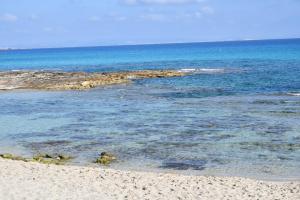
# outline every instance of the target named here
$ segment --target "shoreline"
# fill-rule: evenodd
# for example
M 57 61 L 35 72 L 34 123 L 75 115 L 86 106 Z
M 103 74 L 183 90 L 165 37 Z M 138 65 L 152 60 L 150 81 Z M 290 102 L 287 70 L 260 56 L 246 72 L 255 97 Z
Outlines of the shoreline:
M 40 153 L 28 155 L 24 155 L 20 156 L 15 154 L 5 153 L 0 155 L 0 159 L 16 161 L 22 161 L 28 163 L 35 163 L 55 165 L 63 166 L 95 168 L 110 169 L 118 171 L 130 171 L 143 173 L 166 174 L 170 174 L 187 176 L 191 177 L 195 176 L 216 177 L 230 177 L 252 179 L 252 180 L 272 182 L 294 182 L 292 181 L 300 182 L 300 178 L 297 174 L 290 175 L 292 174 L 278 175 L 265 173 L 258 171 L 250 173 L 246 170 L 246 166 L 244 166 L 244 171 L 230 171 L 219 168 L 213 168 L 207 167 L 202 170 L 196 170 L 191 168 L 185 169 L 160 168 L 159 164 L 155 166 L 154 165 L 150 166 L 144 163 L 143 165 L 124 165 L 120 164 L 120 160 L 118 158 L 116 159 L 110 160 L 106 163 L 98 162 L 98 159 L 102 158 L 102 156 L 91 158 L 82 162 L 82 160 L 76 160 L 77 156 L 65 154 L 53 153 Z M 114 157 L 116 155 L 108 153 Z M 234 168 L 234 165 L 230 166 Z
M 19 161 L 5 160 L 0 158 L 0 199 L 103 199 L 215 199 L 295 199 L 300 198 L 300 181 L 288 181 L 280 182 L 255 180 L 247 178 L 233 177 L 197 176 L 166 173 L 131 171 L 124 171 L 108 168 L 85 167 L 68 165 L 61 166 Z

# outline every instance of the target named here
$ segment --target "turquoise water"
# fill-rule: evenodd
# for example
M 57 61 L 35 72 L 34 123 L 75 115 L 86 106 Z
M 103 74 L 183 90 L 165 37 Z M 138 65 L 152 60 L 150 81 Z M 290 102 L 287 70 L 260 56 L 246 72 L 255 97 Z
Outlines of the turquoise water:
M 192 75 L 184 77 L 138 80 L 132 84 L 102 87 L 87 91 L 46 92 L 42 91 L 13 91 L 0 93 L 0 152 L 11 152 L 28 156 L 40 152 L 56 152 L 67 153 L 77 157 L 72 164 L 89 165 L 101 151 L 110 151 L 117 155 L 118 161 L 111 167 L 124 169 L 170 171 L 211 175 L 230 175 L 277 179 L 300 179 L 300 38 L 291 40 L 280 40 L 156 45 L 76 48 L 0 51 L 0 70 L 41 69 L 51 69 L 69 71 L 109 71 L 155 69 L 194 69 Z

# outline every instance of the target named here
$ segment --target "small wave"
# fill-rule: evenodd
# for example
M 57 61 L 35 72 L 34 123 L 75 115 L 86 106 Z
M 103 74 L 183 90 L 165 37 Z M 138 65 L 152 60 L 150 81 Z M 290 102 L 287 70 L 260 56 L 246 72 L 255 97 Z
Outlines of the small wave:
M 219 68 L 201 68 L 197 69 L 193 68 L 184 68 L 177 71 L 180 71 L 178 72 L 188 73 L 192 73 L 207 74 L 223 73 L 225 72 L 225 69 Z
M 209 73 L 221 73 L 225 72 L 225 69 L 217 69 L 205 68 L 201 68 L 203 69 L 198 69 L 198 72 Z
M 300 93 L 295 93 L 289 92 L 291 93 L 286 93 L 287 95 L 292 96 L 300 96 Z
M 182 69 L 178 70 L 178 72 L 182 72 L 187 73 L 194 72 L 197 70 L 193 68 L 184 68 L 186 69 Z

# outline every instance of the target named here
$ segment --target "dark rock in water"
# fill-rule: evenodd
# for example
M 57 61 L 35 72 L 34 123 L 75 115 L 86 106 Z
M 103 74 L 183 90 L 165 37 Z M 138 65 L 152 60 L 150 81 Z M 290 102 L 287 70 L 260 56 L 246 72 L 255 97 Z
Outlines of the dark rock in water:
M 64 164 L 68 161 L 72 159 L 72 157 L 70 156 L 65 155 L 61 154 L 49 155 L 51 154 L 39 154 L 33 157 L 33 161 L 34 161 L 45 164 L 55 164 L 57 165 Z
M 219 141 L 232 138 L 236 136 L 235 135 L 225 134 L 224 135 L 220 134 L 221 135 L 215 135 L 210 137 L 211 139 L 215 141 Z
M 285 151 L 295 151 L 300 150 L 300 144 L 294 143 L 287 143 L 279 142 L 281 143 L 269 142 L 240 142 L 239 144 L 241 149 L 248 150 L 257 150 L 258 148 L 274 152 Z
M 56 156 L 56 159 L 61 160 L 66 160 L 64 161 L 69 160 L 73 158 L 70 156 L 60 154 Z
M 260 159 L 264 159 L 264 160 L 268 158 L 269 157 L 265 154 L 258 154 L 258 158 Z
M 0 157 L 4 159 L 17 160 L 27 162 L 28 160 L 27 159 L 20 156 L 16 156 L 12 154 L 6 153 L 4 154 L 0 154 Z
M 108 165 L 112 162 L 116 160 L 116 158 L 113 154 L 105 152 L 103 152 L 99 155 L 101 156 L 94 162 L 105 165 Z
M 203 160 L 197 160 L 199 161 L 185 162 L 187 163 L 181 162 L 166 162 L 159 168 L 167 169 L 182 170 L 186 170 L 190 169 L 195 170 L 203 170 L 205 169 L 205 165 L 207 162 Z
M 276 157 L 280 160 L 291 160 L 293 159 L 286 156 L 278 156 Z
M 265 130 L 265 133 L 274 134 L 283 134 L 289 131 L 293 131 L 291 130 L 293 129 L 283 124 L 278 124 L 276 125 L 275 125 L 267 127 L 267 130 Z
M 229 163 L 229 160 L 222 159 L 218 158 L 215 158 L 210 161 L 213 163 L 219 165 L 224 165 Z
M 70 142 L 72 141 L 62 140 L 48 140 L 50 141 L 34 142 L 30 143 L 26 145 L 26 146 L 36 150 L 38 150 L 46 148 L 50 148 L 58 146 L 63 147 L 61 146 L 66 146 L 72 143 Z
M 182 90 L 181 90 L 173 92 L 169 92 L 157 94 L 155 95 L 162 98 L 173 98 L 177 99 L 184 98 L 200 98 L 205 97 L 222 96 L 220 95 L 224 96 L 228 95 L 233 94 L 231 91 L 227 91 L 222 89 L 217 88 L 213 89 L 203 88 L 198 88 L 200 89 Z
M 23 145 L 25 147 L 32 150 L 32 152 L 38 152 L 36 153 L 43 152 L 47 152 L 48 156 L 51 156 L 58 155 L 57 151 L 58 152 L 70 152 L 71 149 L 73 144 L 71 141 L 65 140 L 45 140 L 47 141 L 33 142 L 24 142 Z
M 257 104 L 270 105 L 278 105 L 279 104 L 277 100 L 261 99 L 263 100 L 257 100 L 253 101 L 253 104 Z
M 287 116 L 291 115 L 294 116 L 294 115 L 298 116 L 300 113 L 298 111 L 288 110 L 283 110 L 279 111 L 269 111 L 269 113 L 281 116 Z

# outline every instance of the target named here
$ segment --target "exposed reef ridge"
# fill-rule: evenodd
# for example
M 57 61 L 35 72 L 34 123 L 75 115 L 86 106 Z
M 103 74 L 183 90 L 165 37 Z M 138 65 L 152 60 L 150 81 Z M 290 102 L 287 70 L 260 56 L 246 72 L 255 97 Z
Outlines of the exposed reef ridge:
M 10 71 L 0 72 L 0 90 L 30 89 L 45 90 L 80 90 L 93 88 L 99 86 L 103 86 L 107 85 L 129 83 L 134 79 L 153 78 L 171 77 L 182 76 L 186 75 L 188 73 L 174 70 L 145 70 L 141 71 L 114 72 L 108 73 L 97 73 L 75 72 L 46 71 Z

